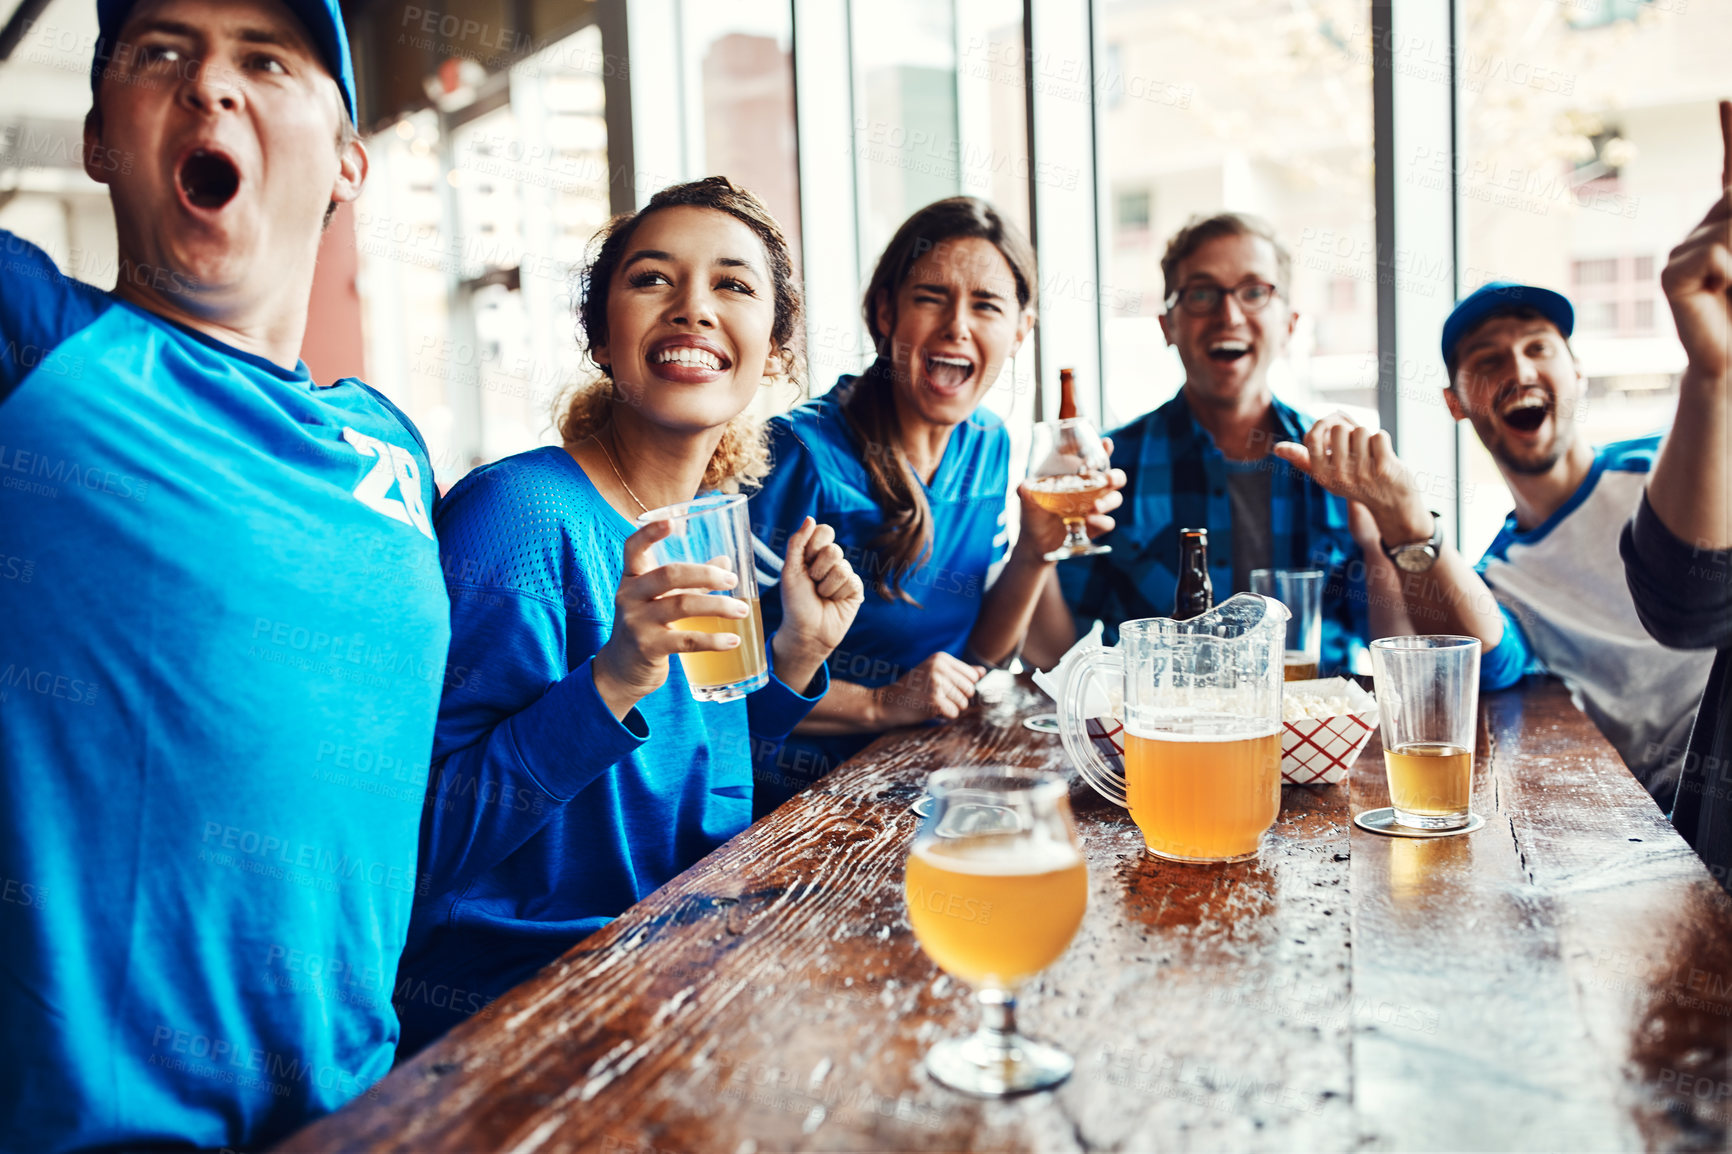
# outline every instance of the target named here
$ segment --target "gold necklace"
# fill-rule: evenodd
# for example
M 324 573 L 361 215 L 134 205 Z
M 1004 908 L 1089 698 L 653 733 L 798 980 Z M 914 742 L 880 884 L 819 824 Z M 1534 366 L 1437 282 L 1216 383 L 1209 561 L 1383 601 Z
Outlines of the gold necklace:
M 616 478 L 634 502 L 639 505 L 640 511 L 645 513 L 649 511 L 646 505 L 637 497 L 623 477 L 612 454 L 604 443 L 599 439 L 599 435 L 592 433 L 589 439 L 594 441 L 601 450 Z M 609 426 L 610 439 L 612 435 L 611 425 Z

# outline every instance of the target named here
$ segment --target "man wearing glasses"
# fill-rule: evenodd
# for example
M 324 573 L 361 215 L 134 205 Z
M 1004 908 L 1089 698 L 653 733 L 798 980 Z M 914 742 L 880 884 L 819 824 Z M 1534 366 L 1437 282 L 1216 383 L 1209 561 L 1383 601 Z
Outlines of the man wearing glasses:
M 1349 671 L 1375 625 L 1381 634 L 1406 631 L 1398 595 L 1367 596 L 1368 583 L 1381 594 L 1396 592 L 1394 569 L 1375 547 L 1376 527 L 1363 511 L 1269 453 L 1276 442 L 1301 439 L 1313 422 L 1272 395 L 1268 371 L 1284 354 L 1297 318 L 1288 297 L 1292 259 L 1267 223 L 1248 214 L 1224 213 L 1191 221 L 1170 240 L 1161 264 L 1167 297 L 1161 327 L 1186 370 L 1183 388 L 1171 400 L 1113 433 L 1113 465 L 1126 471 L 1126 514 L 1103 540 L 1113 552 L 1058 567 L 1024 651 L 1035 664 L 1048 665 L 1098 618 L 1111 644 L 1122 620 L 1172 615 L 1180 556 L 1180 529 L 1209 528 L 1210 575 L 1217 602 L 1249 587 L 1249 573 L 1256 568 L 1313 568 L 1325 571 L 1320 675 Z

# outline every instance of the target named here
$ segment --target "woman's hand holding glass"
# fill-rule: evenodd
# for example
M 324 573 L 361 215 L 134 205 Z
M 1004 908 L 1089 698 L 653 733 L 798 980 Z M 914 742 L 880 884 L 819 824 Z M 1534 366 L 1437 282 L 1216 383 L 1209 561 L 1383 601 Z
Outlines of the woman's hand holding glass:
M 1113 445 L 1111 439 L 1097 437 L 1085 421 L 1075 419 L 1036 425 L 1028 477 L 1018 487 L 1022 521 L 1016 552 L 1049 562 L 1111 550 L 1091 543 L 1091 539 L 1112 531 L 1116 523 L 1109 513 L 1123 504 L 1122 488 L 1127 480 L 1123 470 L 1109 467 Z
M 650 556 L 650 545 L 670 535 L 671 523 L 659 520 L 637 530 L 624 542 L 624 573 L 615 600 L 614 626 L 610 637 L 593 659 L 593 675 L 598 691 L 616 717 L 622 718 L 642 699 L 661 687 L 668 677 L 668 657 L 676 652 L 721 651 L 735 649 L 742 643 L 739 635 L 671 629 L 673 622 L 688 618 L 749 618 L 750 607 L 737 598 L 694 590 L 730 589 L 738 583 L 737 575 L 719 566 L 684 563 L 655 566 Z
M 833 528 L 808 517 L 789 539 L 780 580 L 780 594 L 783 612 L 782 623 L 772 643 L 776 669 L 783 682 L 797 689 L 807 685 L 821 663 L 826 660 L 847 634 L 864 599 L 864 586 L 835 539 Z

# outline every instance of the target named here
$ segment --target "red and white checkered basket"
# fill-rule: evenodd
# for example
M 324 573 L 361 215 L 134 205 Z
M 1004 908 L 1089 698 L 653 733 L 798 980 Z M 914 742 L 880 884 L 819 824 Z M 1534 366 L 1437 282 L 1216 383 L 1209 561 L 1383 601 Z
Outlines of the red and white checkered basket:
M 1282 775 L 1285 782 L 1304 785 L 1336 784 L 1345 781 L 1348 773 L 1376 729 L 1379 719 L 1375 699 L 1355 684 L 1341 679 L 1328 679 L 1320 681 L 1294 682 L 1284 687 L 1285 694 L 1292 695 L 1309 692 L 1325 698 L 1347 697 L 1354 711 L 1321 718 L 1305 717 L 1285 721 L 1282 737 Z

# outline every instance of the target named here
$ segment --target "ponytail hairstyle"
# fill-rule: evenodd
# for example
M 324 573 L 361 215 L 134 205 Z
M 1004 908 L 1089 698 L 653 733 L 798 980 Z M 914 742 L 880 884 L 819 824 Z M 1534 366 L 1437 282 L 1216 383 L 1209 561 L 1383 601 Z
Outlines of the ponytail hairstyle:
M 555 404 L 555 426 L 566 445 L 574 445 L 608 425 L 613 405 L 630 403 L 611 374 L 611 366 L 594 360 L 592 349 L 608 344 L 607 305 L 612 279 L 640 223 L 660 209 L 682 206 L 708 208 L 729 214 L 750 228 L 763 245 L 773 286 L 774 314 L 771 333 L 773 359 L 781 361 L 771 378 L 796 383 L 803 367 L 795 342 L 803 327 L 801 290 L 784 233 L 765 205 L 753 194 L 720 175 L 663 188 L 639 212 L 615 216 L 591 239 L 589 258 L 576 280 L 577 314 L 580 342 L 599 375 L 562 396 Z M 702 478 L 701 489 L 737 492 L 741 485 L 756 487 L 771 468 L 766 428 L 744 411 L 729 421 Z
M 931 549 L 932 514 L 900 441 L 893 390 L 891 334 L 895 327 L 898 293 L 919 259 L 943 243 L 970 238 L 986 239 L 998 249 L 1014 276 L 1019 309 L 1029 308 L 1037 283 L 1034 250 L 1022 233 L 985 200 L 960 195 L 935 202 L 915 212 L 899 228 L 880 257 L 864 296 L 863 315 L 877 352 L 876 360 L 857 380 L 842 403 L 843 412 L 867 471 L 870 493 L 883 515 L 881 532 L 870 543 L 880 559 L 873 587 L 886 600 L 920 604 L 902 587 L 908 573 L 919 566 Z M 879 303 L 887 304 L 890 314 L 889 330 L 880 325 Z

